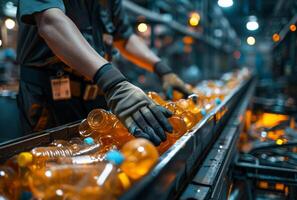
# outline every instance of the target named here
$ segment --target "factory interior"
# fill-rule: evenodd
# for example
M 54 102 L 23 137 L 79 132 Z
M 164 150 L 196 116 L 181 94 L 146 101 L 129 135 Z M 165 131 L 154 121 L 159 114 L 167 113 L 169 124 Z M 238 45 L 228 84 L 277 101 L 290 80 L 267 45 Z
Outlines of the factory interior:
M 194 200 L 297 200 L 297 0 L 291 0 L 68 0 L 0 0 L 0 200 L 140 200 Z

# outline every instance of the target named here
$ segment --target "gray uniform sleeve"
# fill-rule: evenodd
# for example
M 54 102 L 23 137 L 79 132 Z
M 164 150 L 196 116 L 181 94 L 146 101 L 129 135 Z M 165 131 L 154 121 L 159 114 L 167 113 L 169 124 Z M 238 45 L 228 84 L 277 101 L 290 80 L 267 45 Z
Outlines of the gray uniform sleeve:
M 115 27 L 115 30 L 113 35 L 115 40 L 127 40 L 133 33 L 132 27 L 130 25 L 122 4 L 122 0 L 114 0 L 113 5 L 112 13 L 113 15 L 113 23 Z
M 51 8 L 56 8 L 61 9 L 64 13 L 65 11 L 65 7 L 63 1 L 64 0 L 19 0 L 18 14 L 20 18 L 20 20 L 24 23 L 34 25 L 35 23 L 34 14 L 40 12 L 44 11 Z

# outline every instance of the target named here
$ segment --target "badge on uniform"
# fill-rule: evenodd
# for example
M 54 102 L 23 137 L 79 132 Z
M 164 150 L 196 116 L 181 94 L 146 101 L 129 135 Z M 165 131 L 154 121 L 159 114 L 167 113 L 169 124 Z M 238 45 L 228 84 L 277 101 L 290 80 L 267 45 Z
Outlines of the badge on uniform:
M 71 98 L 70 81 L 69 77 L 65 76 L 58 78 L 52 78 L 51 80 L 51 84 L 52 94 L 53 100 L 66 100 Z
M 86 85 L 84 94 L 83 98 L 85 101 L 90 100 L 95 100 L 98 95 L 98 87 L 97 85 L 93 85 L 87 84 L 89 85 Z

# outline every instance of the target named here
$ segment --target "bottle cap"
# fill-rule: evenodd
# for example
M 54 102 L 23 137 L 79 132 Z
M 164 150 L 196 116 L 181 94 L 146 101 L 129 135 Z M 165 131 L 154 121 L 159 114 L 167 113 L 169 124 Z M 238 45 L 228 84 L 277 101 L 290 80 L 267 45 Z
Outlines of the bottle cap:
M 215 101 L 216 104 L 218 105 L 222 102 L 220 98 L 216 98 Z
M 88 137 L 84 139 L 84 143 L 88 145 L 94 145 L 95 143 L 94 139 L 92 137 Z
M 206 116 L 207 112 L 206 113 L 206 109 L 202 108 L 204 109 L 201 109 L 201 114 L 204 116 Z
M 31 153 L 27 152 L 23 152 L 19 154 L 17 158 L 18 165 L 21 167 L 25 167 L 29 165 L 31 162 L 32 164 L 33 159 L 33 155 Z
M 116 150 L 112 150 L 108 152 L 107 152 L 106 156 L 106 160 L 116 165 L 121 165 L 123 163 L 124 159 L 124 158 L 123 154 Z

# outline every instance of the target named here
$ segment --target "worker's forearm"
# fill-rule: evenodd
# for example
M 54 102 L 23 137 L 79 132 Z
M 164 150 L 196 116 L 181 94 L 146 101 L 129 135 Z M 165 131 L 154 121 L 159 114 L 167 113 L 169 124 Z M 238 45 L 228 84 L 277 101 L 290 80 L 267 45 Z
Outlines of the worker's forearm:
M 50 48 L 54 53 L 60 59 L 66 64 L 72 68 L 88 78 L 92 79 L 97 70 L 103 65 L 108 62 L 98 54 L 88 43 L 84 38 L 76 26 L 61 10 L 53 8 L 45 11 L 41 13 L 36 14 L 35 17 L 38 28 L 39 34 L 45 41 Z
M 122 41 L 116 42 L 115 41 L 115 45 L 126 58 L 132 62 L 145 69 L 149 71 L 153 71 L 153 67 L 155 63 L 156 63 L 161 60 L 160 59 L 155 53 L 150 50 L 142 39 L 137 36 L 138 35 L 133 34 L 128 40 L 126 43 Z

